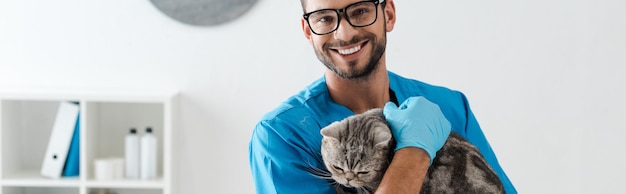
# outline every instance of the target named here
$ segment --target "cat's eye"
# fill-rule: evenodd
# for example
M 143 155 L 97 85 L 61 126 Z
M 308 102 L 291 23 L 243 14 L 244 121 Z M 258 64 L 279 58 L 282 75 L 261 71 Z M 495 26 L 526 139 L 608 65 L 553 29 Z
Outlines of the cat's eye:
M 365 175 L 369 174 L 369 171 L 364 171 L 360 172 L 357 172 L 357 175 Z
M 342 171 L 343 173 L 343 169 L 335 165 L 331 166 L 336 170 L 338 171 Z

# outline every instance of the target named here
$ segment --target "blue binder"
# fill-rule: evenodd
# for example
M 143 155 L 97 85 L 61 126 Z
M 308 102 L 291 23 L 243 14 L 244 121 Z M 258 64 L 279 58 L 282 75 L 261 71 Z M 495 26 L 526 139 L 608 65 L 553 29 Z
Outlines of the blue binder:
M 80 156 L 80 112 L 79 114 L 76 123 L 67 157 L 64 167 L 63 173 L 62 175 L 67 177 L 74 176 L 78 176 L 80 167 L 79 168 Z

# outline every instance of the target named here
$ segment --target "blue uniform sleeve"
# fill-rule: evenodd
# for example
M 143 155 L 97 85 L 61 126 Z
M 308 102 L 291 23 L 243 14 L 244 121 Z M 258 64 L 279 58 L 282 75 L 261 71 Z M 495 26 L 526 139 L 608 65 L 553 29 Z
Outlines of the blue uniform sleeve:
M 501 167 L 495 155 L 495 154 L 487 140 L 476 119 L 470 108 L 467 100 L 465 96 L 461 94 L 466 112 L 466 119 L 465 134 L 465 138 L 477 147 L 490 165 L 495 170 L 504 186 L 505 190 L 507 194 L 516 194 L 517 192 L 509 179 Z
M 335 194 L 336 192 L 333 186 L 327 181 L 315 176 L 307 170 L 315 166 L 320 165 L 316 158 L 315 154 L 298 144 L 298 137 L 283 129 L 289 124 L 282 124 L 272 119 L 272 121 L 261 121 L 256 127 L 253 133 L 249 146 L 249 155 L 250 165 L 256 189 L 256 193 L 261 194 L 291 193 L 306 194 Z M 281 132 L 277 134 L 277 130 Z

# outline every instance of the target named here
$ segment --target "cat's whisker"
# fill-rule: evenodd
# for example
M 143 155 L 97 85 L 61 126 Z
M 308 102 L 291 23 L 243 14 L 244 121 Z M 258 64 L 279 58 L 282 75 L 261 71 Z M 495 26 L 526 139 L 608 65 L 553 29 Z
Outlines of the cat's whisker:
M 318 178 L 328 180 L 332 180 L 334 183 L 334 179 L 332 179 L 332 176 L 330 172 L 320 169 L 311 165 L 303 168 L 314 176 Z
M 366 185 L 365 187 L 361 187 L 356 189 L 357 193 L 360 194 L 370 194 L 374 193 L 374 191 L 368 188 L 367 187 Z
M 369 185 L 365 185 L 362 189 L 364 192 L 362 193 L 366 193 L 370 194 L 368 193 L 373 193 L 375 192 L 375 188 Z

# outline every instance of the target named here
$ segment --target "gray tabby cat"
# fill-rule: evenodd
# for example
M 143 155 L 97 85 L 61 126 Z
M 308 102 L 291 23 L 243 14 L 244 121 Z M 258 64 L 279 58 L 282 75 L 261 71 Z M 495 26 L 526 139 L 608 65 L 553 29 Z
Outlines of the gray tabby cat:
M 373 109 L 364 113 L 351 116 L 341 121 L 335 122 L 320 130 L 323 136 L 321 152 L 324 163 L 330 174 L 326 173 L 325 178 L 334 180 L 338 193 L 373 193 L 378 186 L 391 160 L 395 143 L 381 109 Z M 504 193 L 503 186 L 498 177 L 480 153 L 478 149 L 456 133 L 452 132 L 443 147 L 438 151 L 434 160 L 428 171 L 423 184 L 421 193 Z

